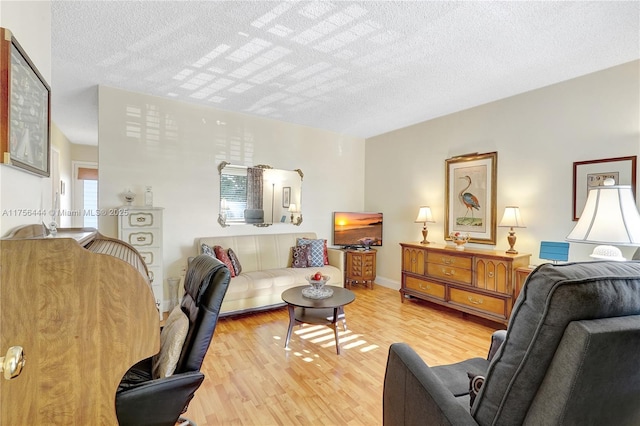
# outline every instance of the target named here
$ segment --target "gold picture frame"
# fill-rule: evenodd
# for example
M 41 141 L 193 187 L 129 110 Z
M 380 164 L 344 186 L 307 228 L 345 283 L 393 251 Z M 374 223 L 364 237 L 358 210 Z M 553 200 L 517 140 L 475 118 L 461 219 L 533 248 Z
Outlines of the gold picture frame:
M 451 240 L 450 234 L 457 232 L 470 235 L 469 241 L 475 243 L 496 245 L 496 237 L 497 157 L 497 152 L 480 154 L 469 154 L 446 159 L 445 164 L 446 171 L 445 182 L 446 187 L 445 192 L 446 196 L 445 205 L 446 209 L 445 232 L 445 240 Z
M 50 177 L 50 101 L 51 93 L 50 88 L 29 57 L 9 30 L 5 28 L 0 29 L 0 162 L 20 168 L 26 171 L 46 177 Z

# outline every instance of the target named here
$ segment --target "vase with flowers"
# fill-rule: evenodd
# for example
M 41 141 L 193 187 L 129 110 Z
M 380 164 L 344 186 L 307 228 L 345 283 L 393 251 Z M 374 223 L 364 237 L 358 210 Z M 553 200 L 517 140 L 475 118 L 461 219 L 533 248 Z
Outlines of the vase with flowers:
M 467 234 L 463 234 L 459 232 L 453 232 L 449 234 L 449 235 L 452 241 L 456 246 L 456 250 L 464 250 L 465 246 L 465 244 L 470 240 L 470 236 L 467 232 Z

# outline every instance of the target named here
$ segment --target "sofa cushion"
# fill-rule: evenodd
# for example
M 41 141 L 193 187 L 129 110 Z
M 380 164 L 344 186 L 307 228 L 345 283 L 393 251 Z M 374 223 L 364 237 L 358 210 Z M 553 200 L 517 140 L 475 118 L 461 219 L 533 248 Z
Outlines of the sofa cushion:
M 232 278 L 236 276 L 235 271 L 235 270 L 226 250 L 222 247 L 218 245 L 217 245 L 213 247 L 213 248 L 216 258 L 226 265 L 229 270 Z
M 596 261 L 585 263 L 573 263 L 558 265 L 544 264 L 536 268 L 530 275 L 513 309 L 504 343 L 489 365 L 485 380 L 472 411 L 473 416 L 479 424 L 521 424 L 539 388 L 568 324 L 573 321 L 640 314 L 640 262 L 629 262 Z
M 300 238 L 297 242 L 297 246 L 302 246 L 307 245 L 310 247 L 309 260 L 308 266 L 313 267 L 319 267 L 324 265 L 324 240 L 320 239 L 304 239 Z
M 242 267 L 238 258 L 232 248 L 229 248 L 227 251 L 228 256 L 233 266 L 234 270 L 236 276 L 240 274 L 242 271 Z
M 309 251 L 310 247 L 306 245 L 301 246 L 296 246 L 292 248 L 292 268 L 308 268 L 310 261 Z

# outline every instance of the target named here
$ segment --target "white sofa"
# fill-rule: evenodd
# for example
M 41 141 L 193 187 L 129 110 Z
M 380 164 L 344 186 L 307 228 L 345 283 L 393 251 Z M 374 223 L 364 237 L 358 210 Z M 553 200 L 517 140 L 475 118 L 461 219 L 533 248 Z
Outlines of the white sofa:
M 282 292 L 292 287 L 308 284 L 304 277 L 318 271 L 330 277 L 327 285 L 344 287 L 344 253 L 340 249 L 327 248 L 329 265 L 305 268 L 292 268 L 292 248 L 297 244 L 297 238 L 317 239 L 316 233 L 289 233 L 285 234 L 269 234 L 196 238 L 197 254 L 202 254 L 202 243 L 212 247 L 218 245 L 225 249 L 232 248 L 236 255 L 242 268 L 241 274 L 232 278 L 221 308 L 221 316 L 275 307 L 284 305 L 281 296 Z

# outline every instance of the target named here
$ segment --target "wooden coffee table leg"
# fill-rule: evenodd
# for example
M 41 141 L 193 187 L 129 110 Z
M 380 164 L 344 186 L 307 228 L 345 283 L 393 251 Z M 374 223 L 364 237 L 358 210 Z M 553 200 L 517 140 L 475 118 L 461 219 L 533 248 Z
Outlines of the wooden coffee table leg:
M 343 331 L 347 331 L 346 315 L 344 313 L 344 307 L 342 306 L 340 306 L 338 311 L 339 315 L 342 315 Z
M 339 341 L 338 332 L 338 323 L 337 325 L 338 317 L 338 313 L 340 310 L 340 308 L 334 308 L 333 317 L 333 322 L 332 324 L 334 331 L 336 345 L 336 349 L 338 356 L 340 353 Z
M 288 305 L 289 321 L 289 325 L 285 342 L 285 348 L 288 348 L 289 343 L 292 332 L 294 326 L 296 321 L 295 318 L 295 307 L 292 305 Z

